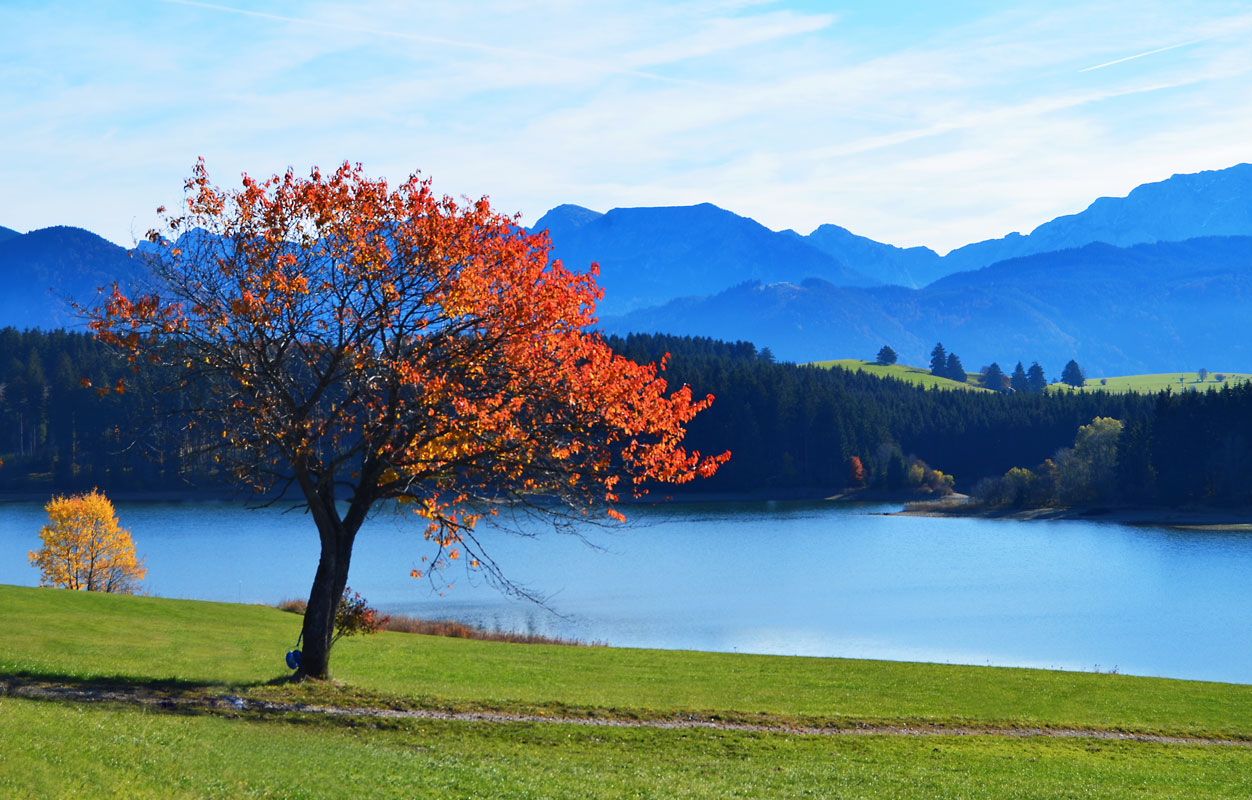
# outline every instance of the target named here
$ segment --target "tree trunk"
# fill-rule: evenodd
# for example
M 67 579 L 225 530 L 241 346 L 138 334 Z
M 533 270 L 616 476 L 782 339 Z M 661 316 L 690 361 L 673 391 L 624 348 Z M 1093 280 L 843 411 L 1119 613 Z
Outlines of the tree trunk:
M 358 525 L 344 525 L 335 506 L 331 490 L 306 491 L 311 511 L 318 528 L 321 546 L 319 563 L 311 589 L 303 622 L 301 664 L 294 677 L 299 681 L 306 678 L 329 679 L 329 658 L 335 625 L 335 618 L 347 581 L 353 544 Z

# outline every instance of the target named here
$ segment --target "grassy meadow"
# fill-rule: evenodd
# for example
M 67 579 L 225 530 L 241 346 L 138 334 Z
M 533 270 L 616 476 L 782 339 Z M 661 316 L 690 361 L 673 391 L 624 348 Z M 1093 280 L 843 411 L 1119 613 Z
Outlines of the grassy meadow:
M 1174 391 L 1220 389 L 1226 386 L 1235 386 L 1252 380 L 1252 374 L 1224 372 L 1208 373 L 1203 381 L 1198 372 L 1177 372 L 1171 373 L 1128 375 L 1088 379 L 1083 387 L 1073 387 L 1058 383 L 1049 384 L 1049 392 L 1090 392 L 1094 391 L 1156 393 L 1168 388 Z M 813 367 L 836 368 L 883 377 L 889 377 L 930 388 L 961 389 L 989 391 L 979 385 L 980 373 L 966 373 L 968 382 L 962 383 L 931 375 L 927 368 L 899 364 L 881 365 L 875 362 L 856 359 L 838 359 L 812 362 Z M 1216 378 L 1221 374 L 1222 380 Z
M 777 732 L 648 727 L 593 727 L 521 721 L 485 722 L 224 711 L 209 704 L 163 711 L 157 706 L 0 697 L 0 796 L 305 797 L 507 796 L 512 797 L 922 797 L 1245 797 L 1252 793 L 1252 747 L 1119 741 L 1086 737 L 1024 738 L 996 734 L 1038 728 L 1155 733 L 1252 741 L 1252 686 L 1037 670 L 711 653 L 500 643 L 396 633 L 343 640 L 334 652 L 335 684 L 293 686 L 281 682 L 283 653 L 293 644 L 300 618 L 273 608 L 0 586 L 0 681 L 44 681 L 83 690 L 122 685 L 185 698 L 221 698 L 440 710 L 491 710 L 535 716 L 659 721 L 688 718 L 770 724 Z M 848 729 L 867 724 L 958 727 L 979 732 L 962 736 L 803 735 L 786 730 L 794 725 Z
M 825 368 L 839 368 L 854 372 L 863 372 L 881 377 L 889 377 L 930 388 L 957 389 L 965 389 L 977 391 L 989 391 L 977 384 L 979 373 L 966 373 L 968 382 L 962 383 L 930 374 L 930 369 L 899 364 L 881 365 L 875 362 L 856 359 L 838 359 L 832 360 L 811 362 L 813 366 Z
M 0 766 L 0 794 L 9 797 L 241 798 L 254 797 L 313 798 L 722 798 L 838 797 L 843 798 L 1246 798 L 1252 789 L 1249 753 L 1243 748 L 1082 740 L 1007 739 L 994 737 L 831 737 L 706 731 L 430 721 L 320 722 L 157 714 L 129 708 L 87 707 L 7 698 L 0 702 L 0 748 L 7 754 Z
M 1083 387 L 1078 388 L 1060 384 L 1054 384 L 1049 387 L 1049 391 L 1092 391 L 1157 393 L 1168 388 L 1175 392 L 1191 390 L 1203 391 L 1242 384 L 1252 379 L 1252 375 L 1241 373 L 1208 373 L 1202 382 L 1198 372 L 1177 372 L 1170 373 L 1130 375 L 1088 379 Z M 1223 375 L 1223 381 L 1215 379 L 1218 374 Z

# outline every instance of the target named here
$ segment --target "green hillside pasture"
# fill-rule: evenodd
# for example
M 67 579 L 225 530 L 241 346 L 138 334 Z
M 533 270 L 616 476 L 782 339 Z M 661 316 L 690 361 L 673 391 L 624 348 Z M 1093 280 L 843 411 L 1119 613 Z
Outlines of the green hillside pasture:
M 1171 373 L 1131 375 L 1088 379 L 1084 387 L 1076 388 L 1058 383 L 1050 384 L 1048 391 L 1057 392 L 1093 391 L 1155 393 L 1169 388 L 1175 391 L 1219 389 L 1225 386 L 1234 386 L 1252 380 L 1252 374 L 1227 372 L 1208 373 L 1206 381 L 1200 382 L 1198 372 L 1175 372 Z M 813 367 L 838 368 L 884 377 L 890 377 L 924 386 L 951 389 L 957 388 L 981 391 L 989 391 L 978 385 L 980 374 L 967 372 L 967 380 L 964 384 L 931 375 L 928 369 L 904 365 L 880 365 L 874 362 L 855 359 L 840 359 L 812 362 Z M 1223 381 L 1216 381 L 1216 374 L 1223 374 Z
M 0 797 L 237 798 L 513 797 L 522 798 L 710 797 L 977 798 L 1245 798 L 1252 795 L 1252 746 L 1145 742 L 1087 737 L 1017 738 L 1011 726 L 1119 729 L 1252 739 L 1252 687 L 1095 674 L 849 660 L 498 643 L 391 633 L 340 641 L 333 659 L 342 685 L 271 685 L 300 625 L 298 616 L 265 607 L 0 586 L 0 681 L 43 680 L 86 690 L 121 684 L 182 698 L 176 707 L 0 697 Z M 613 727 L 518 721 L 479 722 L 244 710 L 194 703 L 228 694 L 345 705 L 357 702 L 440 709 L 469 708 L 644 720 L 687 716 L 848 726 L 857 721 L 950 724 L 984 732 L 968 735 L 806 735 L 795 731 L 753 732 L 707 728 Z
M 1051 384 L 1048 389 L 1055 392 L 1092 391 L 1156 393 L 1168 388 L 1175 392 L 1192 390 L 1201 391 L 1239 385 L 1252 379 L 1252 374 L 1224 372 L 1209 373 L 1206 380 L 1201 382 L 1197 372 L 1176 372 L 1172 373 L 1129 375 L 1088 379 L 1080 390 L 1063 384 Z M 1224 376 L 1224 380 L 1218 382 L 1215 378 L 1216 373 Z
M 874 362 L 855 359 L 834 360 L 811 362 L 811 365 L 824 368 L 838 368 L 855 372 L 863 372 L 881 377 L 889 377 L 930 388 L 935 387 L 946 389 L 966 389 L 980 391 L 989 391 L 976 384 L 980 377 L 979 373 L 966 373 L 968 382 L 962 383 L 932 375 L 928 369 L 898 364 L 888 365 L 881 365 Z
M 337 645 L 333 661 L 336 678 L 347 685 L 332 701 L 351 704 L 360 693 L 405 706 L 489 708 L 548 713 L 599 714 L 629 718 L 658 718 L 680 712 L 738 720 L 840 726 L 863 722 L 913 722 L 944 725 L 1039 726 L 1252 738 L 1252 686 L 1085 673 L 878 661 L 548 645 L 522 645 L 382 632 L 376 636 L 345 639 Z M 94 682 L 159 683 L 190 690 L 200 686 L 260 695 L 310 690 L 265 685 L 288 672 L 281 661 L 298 634 L 300 617 L 265 607 L 0 586 L 0 629 L 6 632 L 0 655 L 0 677 L 23 676 L 77 684 Z
M 30 798 L 353 798 L 773 798 L 814 797 L 865 798 L 1245 798 L 1252 794 L 1252 752 L 1248 748 L 1072 739 L 1015 739 L 1002 737 L 812 736 L 689 729 L 621 728 L 521 723 L 470 723 L 433 720 L 285 719 L 166 714 L 130 708 L 0 698 L 0 796 Z

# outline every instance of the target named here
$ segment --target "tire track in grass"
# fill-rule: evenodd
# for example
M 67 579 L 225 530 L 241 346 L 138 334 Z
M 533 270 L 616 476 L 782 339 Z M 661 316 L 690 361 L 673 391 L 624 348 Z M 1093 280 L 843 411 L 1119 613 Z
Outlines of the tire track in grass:
M 836 727 L 747 723 L 713 719 L 690 713 L 655 719 L 635 719 L 597 710 L 597 716 L 568 716 L 540 713 L 519 713 L 487 710 L 461 711 L 437 709 L 396 709 L 376 707 L 336 706 L 276 701 L 232 695 L 195 692 L 165 691 L 148 686 L 120 685 L 84 687 L 45 681 L 10 678 L 0 681 L 0 696 L 88 703 L 108 703 L 143 706 L 161 711 L 191 711 L 229 715 L 247 713 L 269 716 L 312 715 L 333 718 L 371 718 L 437 720 L 486 723 L 536 723 L 602 727 L 630 727 L 668 729 L 695 729 L 819 736 L 929 736 L 938 737 L 991 736 L 1009 738 L 1091 739 L 1149 743 L 1207 745 L 1252 748 L 1252 740 L 1215 737 L 1156 734 L 1102 729 L 925 724 L 889 724 L 851 721 Z

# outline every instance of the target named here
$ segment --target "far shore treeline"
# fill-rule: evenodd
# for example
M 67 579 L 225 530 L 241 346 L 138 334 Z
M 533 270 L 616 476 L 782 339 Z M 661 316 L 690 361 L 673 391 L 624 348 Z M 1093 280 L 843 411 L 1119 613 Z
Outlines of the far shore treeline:
M 1252 384 L 1202 392 L 1143 394 L 1080 393 L 1008 394 L 933 390 L 864 373 L 777 363 L 750 343 L 660 335 L 610 337 L 612 348 L 635 361 L 657 361 L 670 354 L 665 376 L 674 387 L 688 382 L 697 394 L 713 393 L 714 405 L 690 423 L 687 444 L 706 453 L 730 449 L 733 458 L 713 477 L 690 487 L 666 487 L 664 494 L 835 494 L 857 486 L 892 491 L 908 488 L 908 467 L 919 462 L 954 477 L 957 491 L 970 491 L 981 479 L 998 479 L 1014 467 L 1035 468 L 1074 444 L 1079 428 L 1100 417 L 1122 421 L 1110 482 L 1106 474 L 1099 501 L 1147 505 L 1252 505 Z M 0 491 L 48 494 L 98 488 L 110 492 L 220 492 L 227 483 L 211 461 L 197 455 L 196 431 L 173 427 L 161 411 L 194 404 L 192 398 L 159 391 L 87 334 L 63 331 L 21 331 L 5 327 L 0 338 Z M 111 389 L 124 375 L 128 385 L 124 394 Z

